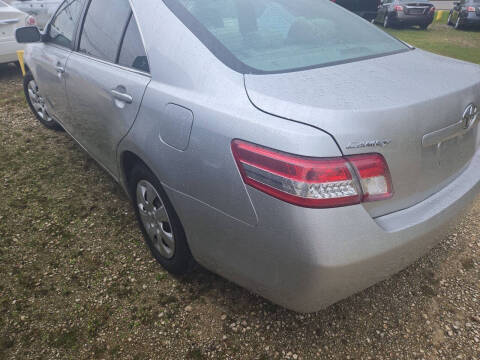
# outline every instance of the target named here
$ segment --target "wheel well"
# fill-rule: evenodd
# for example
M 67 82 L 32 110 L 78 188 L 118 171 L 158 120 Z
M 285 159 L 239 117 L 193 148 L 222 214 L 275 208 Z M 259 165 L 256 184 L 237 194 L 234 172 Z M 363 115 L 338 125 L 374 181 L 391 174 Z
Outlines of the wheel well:
M 130 186 L 130 176 L 133 169 L 136 164 L 142 164 L 146 167 L 149 168 L 142 159 L 132 152 L 128 151 L 127 151 L 122 154 L 121 159 L 122 172 L 126 182 L 126 186 Z

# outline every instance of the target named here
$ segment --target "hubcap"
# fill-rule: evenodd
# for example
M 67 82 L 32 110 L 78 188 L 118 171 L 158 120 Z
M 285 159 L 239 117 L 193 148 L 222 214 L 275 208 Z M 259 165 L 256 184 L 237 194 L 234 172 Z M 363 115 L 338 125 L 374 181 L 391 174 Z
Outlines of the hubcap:
M 170 221 L 165 206 L 156 190 L 152 184 L 145 180 L 141 180 L 137 185 L 136 195 L 137 199 L 137 203 L 142 223 L 155 249 L 166 259 L 171 259 L 175 253 L 175 241 Z
M 40 94 L 39 89 L 35 81 L 31 80 L 28 84 L 28 93 L 30 101 L 37 115 L 43 120 L 47 122 L 54 121 L 48 114 L 46 110 L 45 102 L 43 98 Z

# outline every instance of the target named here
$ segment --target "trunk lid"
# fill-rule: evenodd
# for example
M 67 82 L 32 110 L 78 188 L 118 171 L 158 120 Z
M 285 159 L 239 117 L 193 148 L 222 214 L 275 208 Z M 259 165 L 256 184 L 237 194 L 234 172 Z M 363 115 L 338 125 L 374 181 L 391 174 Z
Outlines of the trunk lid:
M 407 15 L 424 15 L 428 14 L 428 13 L 433 6 L 434 5 L 428 2 L 408 2 L 410 3 L 403 4 L 404 8 L 404 13 Z
M 0 1 L 0 41 L 9 41 L 14 40 L 15 32 L 15 28 L 25 25 L 25 14 L 18 10 Z
M 364 204 L 371 215 L 376 217 L 407 208 L 427 198 L 455 179 L 469 163 L 477 148 L 477 124 L 464 131 L 459 126 L 466 108 L 472 103 L 480 106 L 480 66 L 432 54 L 419 50 L 414 50 L 405 53 L 334 66 L 299 72 L 268 75 L 245 75 L 246 90 L 253 104 L 262 111 L 296 121 L 312 125 L 333 135 L 344 155 L 374 152 L 382 153 L 388 163 L 392 176 L 395 194 L 390 200 Z

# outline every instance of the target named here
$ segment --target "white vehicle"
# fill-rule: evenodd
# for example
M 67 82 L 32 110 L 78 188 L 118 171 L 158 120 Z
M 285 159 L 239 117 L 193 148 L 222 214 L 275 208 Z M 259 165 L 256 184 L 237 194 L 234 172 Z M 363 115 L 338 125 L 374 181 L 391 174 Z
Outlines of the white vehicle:
M 4 1 L 0 0 L 0 64 L 5 63 L 13 62 L 17 60 L 17 50 L 23 49 L 23 45 L 17 43 L 15 39 L 15 30 L 19 27 L 28 26 L 32 26 L 36 24 L 34 17 L 23 12 L 5 3 Z
M 10 1 L 10 5 L 28 14 L 33 16 L 36 20 L 36 25 L 41 29 L 43 29 L 62 1 L 58 0 L 17 0 L 15 1 Z

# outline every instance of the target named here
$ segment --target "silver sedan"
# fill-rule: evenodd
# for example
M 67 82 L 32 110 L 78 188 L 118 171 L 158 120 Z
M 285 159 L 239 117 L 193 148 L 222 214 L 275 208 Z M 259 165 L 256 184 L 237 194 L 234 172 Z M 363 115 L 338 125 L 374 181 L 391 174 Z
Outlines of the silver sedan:
M 171 273 L 182 274 L 199 264 L 287 308 L 304 312 L 316 311 L 373 284 L 404 268 L 436 244 L 468 207 L 480 190 L 480 136 L 478 129 L 480 94 L 480 66 L 416 50 L 328 0 L 65 0 L 42 34 L 35 28 L 18 29 L 17 41 L 31 43 L 26 50 L 25 96 L 37 118 L 50 129 L 64 129 L 123 186 L 133 202 L 146 242 L 157 260 Z

